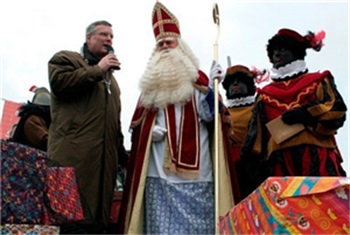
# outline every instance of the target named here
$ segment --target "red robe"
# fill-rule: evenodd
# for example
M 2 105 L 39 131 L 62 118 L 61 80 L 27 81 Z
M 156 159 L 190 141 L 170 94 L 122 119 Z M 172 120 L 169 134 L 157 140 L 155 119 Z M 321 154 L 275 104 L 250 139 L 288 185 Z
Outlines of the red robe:
M 152 129 L 156 115 L 156 109 L 148 109 L 142 106 L 138 103 L 132 119 L 131 130 L 132 128 L 132 144 L 124 190 L 119 217 L 118 226 L 119 233 L 142 233 L 143 213 L 142 207 L 144 184 L 147 173 L 149 150 L 152 139 Z M 234 204 L 231 187 L 230 175 L 223 151 L 219 158 L 219 173 L 220 185 L 219 194 L 224 196 L 219 196 L 219 198 L 224 200 L 220 200 L 220 215 L 225 214 L 228 210 L 232 208 Z M 199 78 L 193 86 L 203 92 L 207 92 L 208 79 L 203 72 L 199 71 Z M 223 146 L 221 146 L 220 150 L 224 150 Z

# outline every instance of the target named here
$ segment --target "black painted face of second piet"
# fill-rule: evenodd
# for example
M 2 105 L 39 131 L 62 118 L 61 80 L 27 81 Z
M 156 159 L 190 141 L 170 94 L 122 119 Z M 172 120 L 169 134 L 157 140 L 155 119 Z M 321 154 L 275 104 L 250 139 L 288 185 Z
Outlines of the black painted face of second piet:
M 244 82 L 243 81 L 244 78 L 243 78 L 236 77 L 232 79 L 227 91 L 226 90 L 226 95 L 228 99 L 240 98 L 248 96 L 248 88 L 246 83 Z
M 272 63 L 274 68 L 277 69 L 291 63 L 296 60 L 297 60 L 297 58 L 292 52 L 292 51 L 287 48 L 283 47 L 279 48 L 275 48 L 273 51 L 273 58 Z

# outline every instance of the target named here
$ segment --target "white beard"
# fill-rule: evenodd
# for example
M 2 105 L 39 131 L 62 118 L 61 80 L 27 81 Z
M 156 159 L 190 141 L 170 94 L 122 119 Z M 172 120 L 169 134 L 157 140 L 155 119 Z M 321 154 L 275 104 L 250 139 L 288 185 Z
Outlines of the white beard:
M 194 91 L 193 83 L 198 79 L 198 68 L 199 68 L 197 59 L 184 41 L 179 38 L 179 47 L 172 49 L 158 52 L 154 50 L 139 84 L 142 93 L 140 101 L 143 106 L 150 107 L 163 108 L 170 104 L 174 104 L 179 103 L 183 104 L 190 100 Z

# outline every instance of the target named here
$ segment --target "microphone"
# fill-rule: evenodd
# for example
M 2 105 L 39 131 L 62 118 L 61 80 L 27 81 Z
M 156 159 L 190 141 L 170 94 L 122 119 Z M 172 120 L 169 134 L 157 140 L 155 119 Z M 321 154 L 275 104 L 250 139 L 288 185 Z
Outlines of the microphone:
M 107 52 L 110 54 L 114 54 L 114 50 L 112 46 L 108 45 L 106 45 L 107 49 Z M 111 69 L 118 70 L 120 70 L 120 67 L 118 66 L 112 66 Z

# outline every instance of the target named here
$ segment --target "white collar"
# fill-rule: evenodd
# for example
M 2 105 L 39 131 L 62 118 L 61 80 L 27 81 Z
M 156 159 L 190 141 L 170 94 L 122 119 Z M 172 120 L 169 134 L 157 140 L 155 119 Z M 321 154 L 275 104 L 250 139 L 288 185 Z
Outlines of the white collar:
M 226 106 L 229 108 L 240 106 L 246 105 L 254 103 L 255 99 L 255 96 L 253 95 L 251 96 L 244 97 L 231 99 L 226 100 Z
M 306 72 L 307 70 L 306 64 L 304 60 L 296 60 L 291 63 L 277 69 L 273 68 L 271 70 L 272 74 L 271 75 L 271 79 L 276 80 L 283 79 L 287 77 L 291 77 L 302 72 Z

